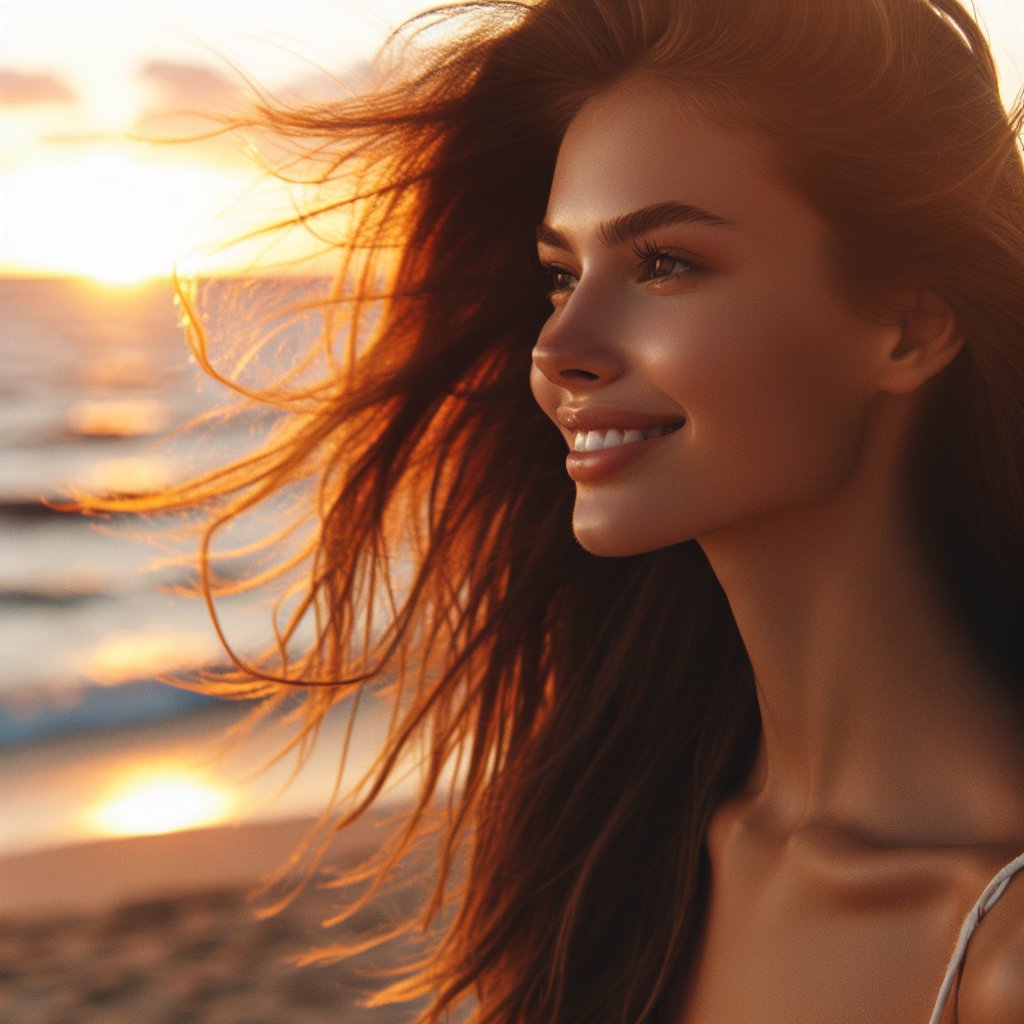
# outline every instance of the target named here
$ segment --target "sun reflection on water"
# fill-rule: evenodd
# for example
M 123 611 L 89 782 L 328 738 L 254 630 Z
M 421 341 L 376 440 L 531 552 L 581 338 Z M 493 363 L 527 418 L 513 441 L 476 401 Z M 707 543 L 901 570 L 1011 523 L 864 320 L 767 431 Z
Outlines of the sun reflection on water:
M 91 809 L 88 815 L 89 824 L 95 834 L 107 837 L 161 834 L 217 824 L 226 821 L 235 808 L 235 798 L 231 792 L 212 783 L 195 772 L 171 766 L 162 768 L 142 769 L 110 792 L 105 799 Z
M 85 437 L 135 437 L 156 434 L 167 425 L 168 412 L 163 402 L 152 399 L 83 400 L 77 403 L 68 411 L 68 424 L 73 433 Z
M 187 632 L 161 627 L 151 627 L 128 631 L 116 631 L 102 638 L 82 660 L 82 671 L 87 678 L 100 685 L 114 686 L 183 671 L 189 671 L 210 664 L 218 652 L 214 641 L 208 634 Z
M 94 493 L 146 494 L 169 486 L 173 478 L 171 467 L 166 460 L 151 456 L 130 456 L 99 461 L 89 466 L 78 485 Z

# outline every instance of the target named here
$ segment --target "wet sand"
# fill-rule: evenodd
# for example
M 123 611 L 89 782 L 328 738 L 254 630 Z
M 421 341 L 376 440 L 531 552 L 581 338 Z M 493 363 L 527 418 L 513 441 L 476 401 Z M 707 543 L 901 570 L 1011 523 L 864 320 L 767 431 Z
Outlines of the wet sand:
M 296 821 L 103 841 L 9 856 L 0 861 L 0 1024 L 372 1024 L 399 1024 L 414 1017 L 411 1007 L 364 1008 L 359 1000 L 375 986 L 365 971 L 394 961 L 401 954 L 391 946 L 356 961 L 298 967 L 293 960 L 330 942 L 363 937 L 409 909 L 398 897 L 325 932 L 322 922 L 338 904 L 339 895 L 323 888 L 326 872 L 310 883 L 296 901 L 276 915 L 260 920 L 250 896 L 257 882 L 285 860 L 304 835 L 308 824 Z M 365 822 L 336 839 L 324 864 L 350 863 L 381 840 L 380 822 Z

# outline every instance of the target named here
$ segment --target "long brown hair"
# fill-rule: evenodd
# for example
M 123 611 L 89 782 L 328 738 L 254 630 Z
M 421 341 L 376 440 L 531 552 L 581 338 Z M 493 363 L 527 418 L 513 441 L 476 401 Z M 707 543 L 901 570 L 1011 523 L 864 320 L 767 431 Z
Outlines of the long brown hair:
M 424 771 L 421 797 L 390 853 L 398 859 L 441 817 L 442 856 L 428 918 L 450 902 L 454 910 L 433 953 L 394 994 L 430 994 L 423 1021 L 438 1022 L 469 996 L 475 1022 L 655 1022 L 694 957 L 708 892 L 704 832 L 717 803 L 748 771 L 760 731 L 752 671 L 723 593 L 695 541 L 625 559 L 597 559 L 579 548 L 570 532 L 573 490 L 563 470 L 564 444 L 531 400 L 528 384 L 531 348 L 548 310 L 533 251 L 561 135 L 581 104 L 630 73 L 677 83 L 716 117 L 762 129 L 778 143 L 791 183 L 833 226 L 837 276 L 855 295 L 892 280 L 924 282 L 953 307 L 965 338 L 914 462 L 916 503 L 939 569 L 988 651 L 1015 675 L 1024 667 L 1020 623 L 1024 548 L 1024 184 L 1016 129 L 999 102 L 994 66 L 982 33 L 956 0 L 482 0 L 439 9 L 409 23 L 387 51 L 402 54 L 373 91 L 334 106 L 261 112 L 276 134 L 307 144 L 334 197 L 304 217 L 315 226 L 350 208 L 354 215 L 338 250 L 339 275 L 325 303 L 348 324 L 347 356 L 325 379 L 293 389 L 293 411 L 263 451 L 149 501 L 147 508 L 208 505 L 214 528 L 301 479 L 317 482 L 317 521 L 300 608 L 281 629 L 276 653 L 219 689 L 278 700 L 304 687 L 311 729 L 331 705 L 360 686 L 379 690 L 396 708 L 387 743 L 354 817 L 370 805 L 409 751 L 419 750 Z M 297 657 L 290 642 L 307 612 L 317 619 L 316 639 Z

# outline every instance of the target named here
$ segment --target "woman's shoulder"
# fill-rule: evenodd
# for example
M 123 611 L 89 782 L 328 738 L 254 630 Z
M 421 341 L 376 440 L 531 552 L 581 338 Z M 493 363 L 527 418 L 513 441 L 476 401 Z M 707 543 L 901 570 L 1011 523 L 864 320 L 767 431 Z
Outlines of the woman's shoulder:
M 981 919 L 967 947 L 956 1003 L 958 1024 L 1024 1024 L 1024 859 L 1015 867 L 1002 892 Z

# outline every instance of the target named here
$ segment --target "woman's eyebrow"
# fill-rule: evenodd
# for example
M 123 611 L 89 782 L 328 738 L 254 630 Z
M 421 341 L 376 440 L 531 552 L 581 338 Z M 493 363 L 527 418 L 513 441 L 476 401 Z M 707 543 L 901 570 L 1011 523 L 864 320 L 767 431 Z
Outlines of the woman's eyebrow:
M 728 220 L 696 206 L 673 201 L 666 201 L 637 209 L 617 216 L 603 223 L 598 230 L 605 245 L 616 246 L 632 240 L 659 227 L 682 223 L 724 226 L 732 224 Z M 537 242 L 565 249 L 571 248 L 565 235 L 545 221 L 535 229 Z

